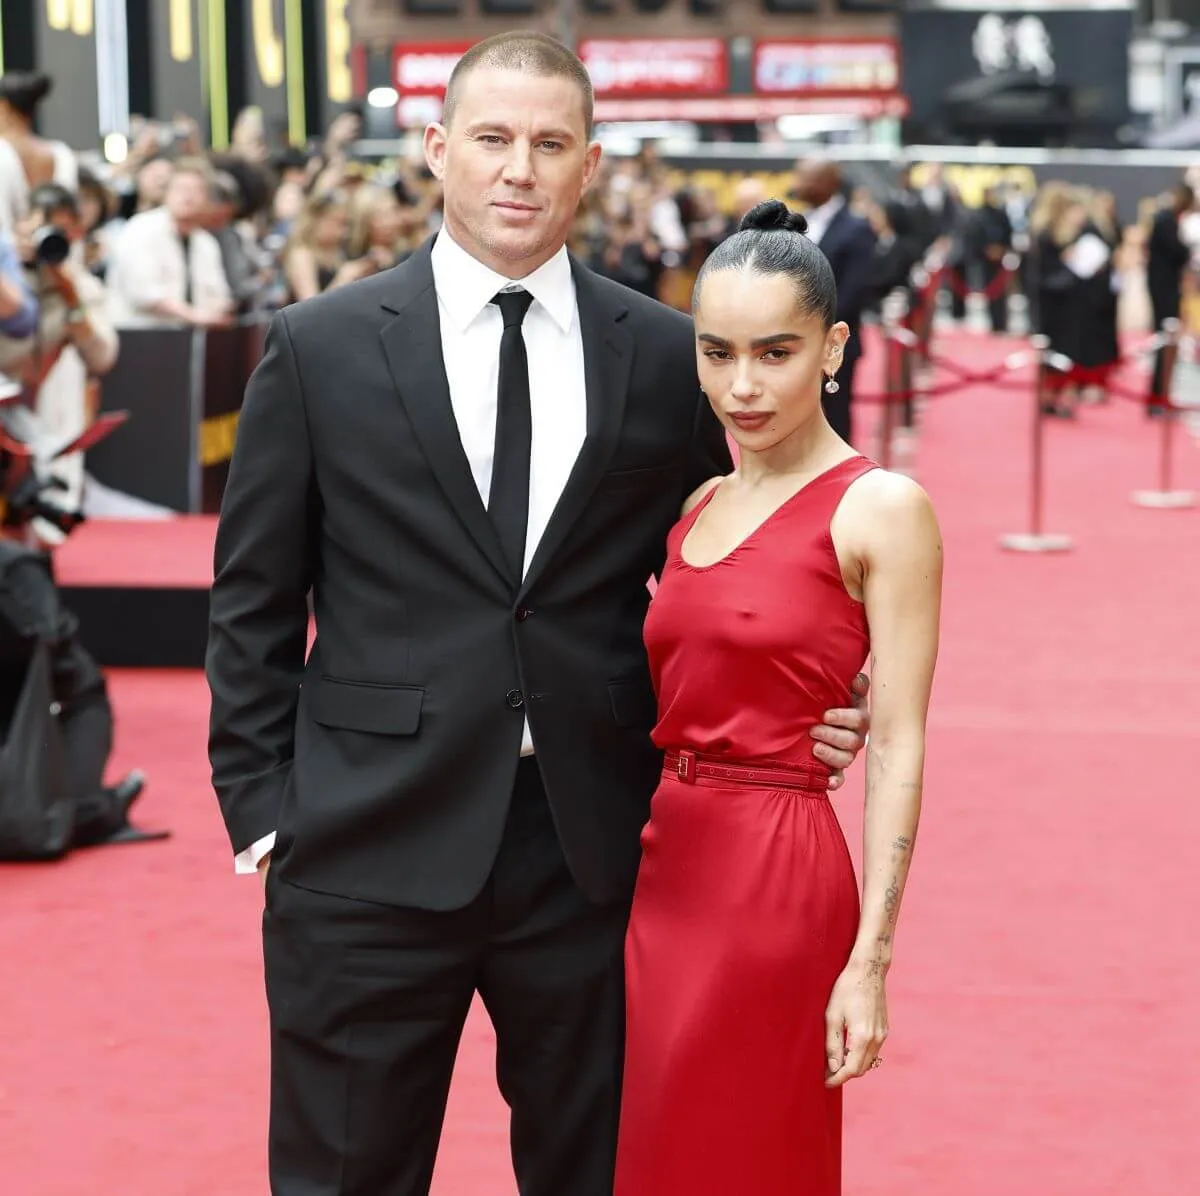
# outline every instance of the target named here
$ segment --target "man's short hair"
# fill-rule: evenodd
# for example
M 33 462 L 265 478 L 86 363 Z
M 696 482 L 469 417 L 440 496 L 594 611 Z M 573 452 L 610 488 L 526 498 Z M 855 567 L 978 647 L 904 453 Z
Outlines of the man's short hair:
M 212 167 L 206 158 L 199 156 L 184 156 L 172 162 L 172 176 L 191 174 L 199 177 L 208 189 L 212 176 Z
M 530 31 L 518 31 L 499 34 L 476 43 L 458 61 L 452 71 L 444 97 L 442 122 L 447 128 L 451 124 L 460 89 L 467 76 L 479 66 L 523 72 L 533 76 L 563 78 L 575 83 L 580 91 L 583 104 L 586 132 L 589 139 L 592 135 L 594 119 L 594 94 L 591 81 L 586 69 L 578 57 L 558 41 L 544 34 Z
M 35 187 L 29 196 L 28 204 L 30 211 L 39 211 L 46 215 L 56 212 L 65 211 L 73 218 L 79 218 L 79 206 L 77 197 L 70 189 L 55 183 L 46 183 Z

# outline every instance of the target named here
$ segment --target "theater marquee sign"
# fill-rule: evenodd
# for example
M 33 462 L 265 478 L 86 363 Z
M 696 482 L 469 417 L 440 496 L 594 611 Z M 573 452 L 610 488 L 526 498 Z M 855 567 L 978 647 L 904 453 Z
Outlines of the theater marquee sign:
M 813 12 L 795 0 L 777 0 L 769 6 L 766 0 L 577 0 L 571 5 L 569 26 L 563 23 L 556 0 L 344 0 L 355 41 L 380 49 L 396 43 L 447 42 L 461 38 L 465 26 L 476 39 L 514 28 L 534 28 L 561 38 L 567 33 L 577 45 L 586 39 L 645 37 L 659 39 L 730 38 L 817 38 L 894 37 L 896 25 L 894 14 L 865 12 L 850 15 Z
M 596 116 L 599 121 L 678 119 L 698 121 L 751 121 L 798 113 L 854 115 L 869 119 L 904 116 L 908 109 L 901 86 L 898 44 L 891 38 L 847 37 L 832 39 L 585 37 L 576 48 L 592 79 L 596 95 Z M 441 100 L 452 69 L 472 41 L 422 41 L 406 40 L 392 44 L 392 84 L 402 102 L 396 113 L 400 125 L 412 117 L 406 101 Z

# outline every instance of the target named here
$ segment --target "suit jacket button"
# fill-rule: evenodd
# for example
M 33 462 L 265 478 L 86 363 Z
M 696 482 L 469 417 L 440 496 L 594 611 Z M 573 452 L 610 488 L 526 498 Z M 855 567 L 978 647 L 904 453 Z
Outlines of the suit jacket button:
M 517 622 L 522 622 L 529 618 L 533 614 L 532 610 L 526 607 L 519 607 L 515 612 L 515 618 Z
M 519 690 L 513 689 L 506 694 L 506 702 L 509 707 L 515 710 L 521 709 L 524 704 L 524 699 L 522 694 Z

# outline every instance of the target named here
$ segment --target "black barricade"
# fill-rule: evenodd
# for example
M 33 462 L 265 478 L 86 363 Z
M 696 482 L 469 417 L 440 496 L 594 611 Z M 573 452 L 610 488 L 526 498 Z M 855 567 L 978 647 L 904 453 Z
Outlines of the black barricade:
M 199 409 L 193 384 L 195 343 L 192 330 L 184 328 L 124 328 L 120 330 L 120 353 L 114 369 L 103 379 L 101 410 L 130 410 L 130 422 L 87 453 L 87 469 L 100 483 L 132 496 L 182 512 L 199 510 L 199 473 L 194 444 Z
M 247 380 L 262 356 L 267 325 L 263 322 L 247 322 L 231 329 L 211 330 L 206 335 L 203 376 L 203 415 L 197 440 L 197 457 L 201 470 L 201 511 L 215 514 L 219 509 L 227 477 L 240 410 Z
M 135 497 L 184 513 L 214 513 L 219 510 L 246 382 L 262 355 L 266 322 L 249 320 L 232 328 L 204 331 L 180 327 L 120 328 L 120 357 L 112 372 L 103 380 L 101 410 L 130 410 L 130 422 L 87 454 L 88 471 L 102 484 Z

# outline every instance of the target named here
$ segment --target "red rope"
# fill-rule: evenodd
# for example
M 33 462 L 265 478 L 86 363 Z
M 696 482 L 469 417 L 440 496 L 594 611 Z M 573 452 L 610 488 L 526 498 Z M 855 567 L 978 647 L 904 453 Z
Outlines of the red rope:
M 975 370 L 952 359 L 930 354 L 926 361 L 934 368 L 951 375 L 950 379 L 925 387 L 862 393 L 855 392 L 854 403 L 872 404 L 907 403 L 917 398 L 928 399 L 953 394 L 978 385 L 1000 390 L 1030 390 L 1036 379 L 1010 377 L 1021 366 L 1013 362 L 1013 356 L 988 369 Z M 1063 355 L 1050 354 L 1043 381 L 1047 395 L 1054 395 L 1071 385 L 1100 386 L 1114 396 L 1143 405 L 1152 404 L 1183 410 L 1169 395 L 1153 396 L 1132 389 L 1114 380 L 1117 371 L 1155 351 L 1163 343 L 1156 336 L 1108 365 L 1093 367 L 1078 366 Z M 916 360 L 922 358 L 919 349 L 900 340 L 901 352 L 910 352 Z
M 1015 273 L 1014 269 L 1002 266 L 987 286 L 977 291 L 970 287 L 959 270 L 952 267 L 944 267 L 945 280 L 959 298 L 964 298 L 973 293 L 979 294 L 987 301 L 997 298 L 1008 289 L 1010 281 Z

